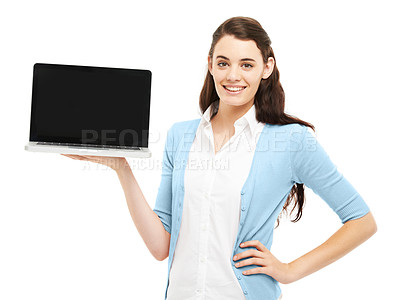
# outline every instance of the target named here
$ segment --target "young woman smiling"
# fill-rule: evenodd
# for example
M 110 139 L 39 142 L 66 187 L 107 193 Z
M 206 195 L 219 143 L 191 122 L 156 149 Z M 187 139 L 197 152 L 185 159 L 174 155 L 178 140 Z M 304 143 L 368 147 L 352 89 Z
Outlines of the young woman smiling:
M 168 257 L 168 278 L 165 296 L 167 300 L 198 299 L 219 300 L 224 299 L 239 300 L 281 299 L 282 295 L 279 283 L 287 284 L 298 280 L 336 261 L 372 236 L 378 228 L 368 206 L 360 195 L 338 170 L 310 130 L 315 129 L 313 125 L 285 113 L 285 95 L 279 80 L 279 73 L 269 37 L 260 24 L 253 18 L 237 17 L 227 20 L 215 30 L 208 58 L 209 68 L 200 97 L 201 119 L 177 122 L 168 131 L 165 146 L 161 180 L 154 209 L 150 209 L 126 160 L 122 158 L 66 155 L 72 158 L 91 161 L 106 165 L 114 169 L 119 177 L 133 221 L 151 253 L 159 261 Z M 304 201 L 304 184 L 325 200 L 342 221 L 342 227 L 321 245 L 289 263 L 280 262 L 270 251 L 275 222 L 279 222 L 280 213 L 293 204 L 297 211 L 295 222 L 301 218 Z M 228 168 L 218 168 L 219 164 L 192 163 L 205 161 L 228 161 Z

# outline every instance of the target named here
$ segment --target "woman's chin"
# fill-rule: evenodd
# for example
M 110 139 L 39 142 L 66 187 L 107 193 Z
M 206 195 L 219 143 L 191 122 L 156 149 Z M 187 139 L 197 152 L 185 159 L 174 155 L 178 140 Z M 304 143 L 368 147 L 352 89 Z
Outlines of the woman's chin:
M 249 101 L 250 103 L 251 101 L 251 105 L 253 104 L 253 100 L 245 100 L 236 98 L 236 99 L 232 97 L 224 97 L 220 98 L 220 105 L 233 106 L 238 107 L 245 106 L 248 104 L 250 105 Z

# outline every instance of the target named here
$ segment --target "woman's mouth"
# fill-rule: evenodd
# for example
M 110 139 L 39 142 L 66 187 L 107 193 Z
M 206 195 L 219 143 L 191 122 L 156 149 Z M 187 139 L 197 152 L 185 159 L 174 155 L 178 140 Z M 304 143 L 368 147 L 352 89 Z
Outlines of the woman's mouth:
M 223 86 L 226 91 L 230 94 L 231 94 L 235 95 L 240 93 L 247 87 L 243 86 L 224 86 L 226 85 Z

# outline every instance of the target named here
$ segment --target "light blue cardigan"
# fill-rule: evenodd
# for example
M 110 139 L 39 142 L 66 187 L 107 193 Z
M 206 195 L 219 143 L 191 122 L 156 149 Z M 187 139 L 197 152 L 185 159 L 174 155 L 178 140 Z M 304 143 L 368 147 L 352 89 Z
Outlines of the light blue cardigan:
M 276 300 L 281 293 L 279 283 L 273 278 L 264 274 L 242 275 L 243 271 L 257 267 L 255 264 L 238 268 L 234 266 L 233 255 L 251 249 L 257 249 L 252 247 L 240 248 L 239 244 L 245 241 L 258 240 L 269 249 L 271 248 L 275 223 L 292 188 L 295 183 L 303 183 L 310 188 L 326 202 L 340 218 L 342 223 L 362 217 L 369 212 L 369 208 L 361 196 L 344 176 L 337 169 L 312 132 L 308 127 L 299 124 L 273 125 L 266 123 L 257 144 L 250 171 L 248 177 L 241 190 L 241 208 L 239 229 L 231 258 L 233 272 L 237 277 L 244 294 L 247 300 L 254 300 L 267 299 Z M 161 181 L 156 200 L 154 211 L 159 217 L 164 227 L 171 235 L 169 252 L 167 288 L 165 294 L 166 299 L 172 260 L 181 224 L 184 198 L 184 174 L 189 152 L 195 136 L 200 119 L 175 123 L 168 131 L 163 158 Z

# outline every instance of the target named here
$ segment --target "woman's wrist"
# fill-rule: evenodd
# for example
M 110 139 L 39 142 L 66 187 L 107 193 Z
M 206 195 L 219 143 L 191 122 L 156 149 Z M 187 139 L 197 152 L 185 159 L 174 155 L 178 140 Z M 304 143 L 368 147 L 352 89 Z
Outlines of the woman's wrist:
M 116 163 L 109 167 L 113 168 L 112 169 L 118 173 L 121 172 L 125 172 L 126 170 L 130 170 L 130 168 L 129 164 L 125 158 L 123 157 L 120 158 L 120 159 L 113 161 Z
M 295 263 L 295 261 L 291 261 L 293 262 L 287 263 L 288 276 L 287 280 L 288 282 L 286 283 L 292 283 L 302 278 L 301 273 L 301 272 L 298 268 L 298 264 Z

